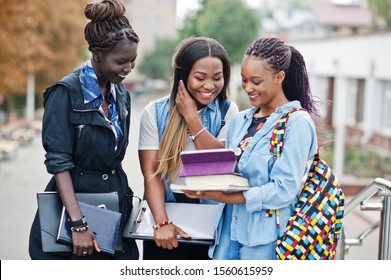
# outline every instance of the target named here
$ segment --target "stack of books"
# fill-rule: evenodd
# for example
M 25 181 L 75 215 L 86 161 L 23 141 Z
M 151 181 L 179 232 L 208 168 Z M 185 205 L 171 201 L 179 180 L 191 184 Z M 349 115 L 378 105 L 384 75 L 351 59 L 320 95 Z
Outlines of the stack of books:
M 235 172 L 236 161 L 236 157 L 233 149 L 209 149 L 205 150 L 185 151 L 181 153 L 182 167 L 179 176 L 185 178 L 185 185 L 171 184 L 171 189 L 175 191 L 182 190 L 205 191 L 209 191 L 216 190 L 228 192 L 244 191 L 249 189 L 248 179 Z

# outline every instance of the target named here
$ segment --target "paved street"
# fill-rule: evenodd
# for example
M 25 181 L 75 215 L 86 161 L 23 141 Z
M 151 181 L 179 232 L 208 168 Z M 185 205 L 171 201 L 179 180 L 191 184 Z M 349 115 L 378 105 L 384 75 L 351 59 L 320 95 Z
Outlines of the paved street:
M 20 148 L 15 158 L 11 160 L 0 162 L 0 229 L 2 238 L 0 240 L 0 260 L 28 260 L 28 239 L 30 226 L 36 211 L 36 192 L 43 190 L 50 177 L 47 173 L 44 164 L 44 151 L 42 147 L 40 135 L 38 135 L 31 144 Z M 130 184 L 136 194 L 142 196 L 143 181 L 139 167 L 137 151 L 138 131 L 140 114 L 145 103 L 134 99 L 132 114 L 132 124 L 130 142 L 127 155 L 123 165 L 126 172 L 127 172 Z M 346 228 L 348 238 L 355 238 L 364 231 L 375 221 L 379 219 L 379 213 L 375 212 L 360 212 L 354 211 L 344 219 L 344 224 Z M 376 260 L 378 248 L 378 229 L 365 239 L 362 246 L 351 247 L 344 259 L 351 260 Z

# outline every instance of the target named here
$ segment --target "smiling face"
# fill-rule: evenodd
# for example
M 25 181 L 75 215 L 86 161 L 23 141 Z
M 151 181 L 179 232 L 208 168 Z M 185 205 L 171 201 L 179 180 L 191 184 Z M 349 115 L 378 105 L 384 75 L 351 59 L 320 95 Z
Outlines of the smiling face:
M 135 65 L 135 60 L 137 56 L 137 49 L 138 43 L 126 39 L 119 42 L 109 51 L 98 51 L 94 52 L 94 56 L 93 65 L 100 85 L 105 85 L 109 82 L 116 84 L 121 83 L 130 72 L 131 72 Z
M 264 61 L 251 56 L 246 56 L 243 60 L 241 69 L 242 83 L 242 87 L 247 94 L 251 105 L 256 107 L 260 107 L 264 114 L 271 114 L 278 107 L 286 103 L 287 100 L 282 89 L 282 82 L 286 74 L 282 71 L 275 73 L 267 67 L 267 65 Z
M 210 103 L 218 96 L 222 89 L 224 85 L 225 80 L 223 74 L 223 64 L 221 60 L 215 57 L 208 56 L 200 59 L 195 62 L 190 72 L 187 83 L 187 89 L 192 96 L 195 100 L 197 104 L 198 110 Z

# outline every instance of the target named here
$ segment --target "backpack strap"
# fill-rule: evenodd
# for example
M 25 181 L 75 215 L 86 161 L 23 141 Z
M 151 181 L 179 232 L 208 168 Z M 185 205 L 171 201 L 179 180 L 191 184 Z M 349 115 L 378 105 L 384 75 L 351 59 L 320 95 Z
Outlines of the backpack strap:
M 275 159 L 281 156 L 282 151 L 284 142 L 284 136 L 286 128 L 287 122 L 292 113 L 296 112 L 297 111 L 307 111 L 303 108 L 295 108 L 290 110 L 286 113 L 281 116 L 274 128 L 271 139 L 270 144 L 270 152 L 271 154 Z M 279 213 L 279 209 L 275 209 L 276 224 L 276 228 L 277 238 L 279 238 L 281 229 Z
M 221 124 L 220 131 L 225 124 L 225 117 L 228 110 L 230 106 L 230 100 L 219 100 L 219 107 L 221 114 Z
M 273 129 L 270 145 L 270 151 L 271 155 L 275 158 L 280 157 L 282 152 L 284 141 L 284 136 L 286 128 L 287 122 L 292 113 L 296 112 L 297 111 L 306 111 L 306 109 L 302 108 L 295 108 L 290 110 L 286 113 L 282 115 L 275 126 L 274 131 Z

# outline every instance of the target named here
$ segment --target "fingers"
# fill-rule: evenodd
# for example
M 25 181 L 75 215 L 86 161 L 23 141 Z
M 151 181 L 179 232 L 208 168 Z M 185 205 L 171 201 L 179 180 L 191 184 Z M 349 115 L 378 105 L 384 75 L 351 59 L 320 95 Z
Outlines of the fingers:
M 181 229 L 182 228 L 177 227 L 177 235 L 179 235 L 184 238 L 188 239 L 192 237 Z
M 95 250 L 96 251 L 99 252 L 101 251 L 97 240 L 95 234 L 89 231 L 88 231 L 84 233 L 78 233 L 79 235 L 77 239 L 76 237 L 73 243 L 74 243 L 73 249 L 72 253 L 80 257 L 85 257 L 93 254 Z
M 177 226 L 172 224 L 167 226 L 166 226 L 156 230 L 155 234 L 155 242 L 157 246 L 166 249 L 171 250 L 178 247 L 179 243 L 176 236 L 180 236 L 184 238 L 191 238 L 191 236 L 189 235 Z
M 98 243 L 96 239 L 93 240 L 94 247 L 97 252 L 101 252 L 101 250 Z
M 179 93 L 185 94 L 186 93 L 186 89 L 182 80 L 180 80 L 178 90 L 181 92 Z
M 205 192 L 197 191 L 183 190 L 183 191 L 188 198 L 198 199 L 203 197 L 204 193 Z
M 182 80 L 181 79 L 178 86 L 178 90 L 177 97 L 178 95 L 181 96 L 187 97 L 188 94 L 185 86 Z
M 175 239 L 171 241 L 156 241 L 155 239 L 155 242 L 157 246 L 162 248 L 165 249 L 171 250 L 178 247 L 179 244 L 178 243 L 177 239 Z

